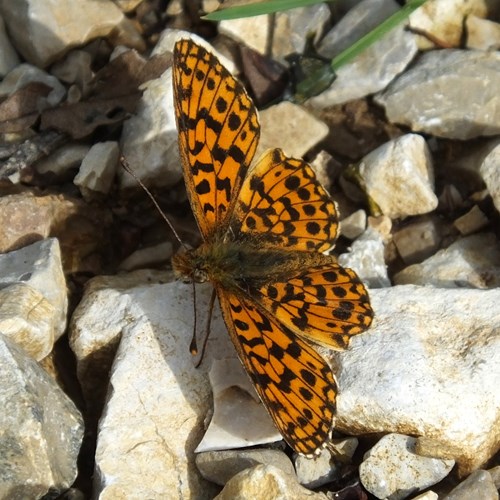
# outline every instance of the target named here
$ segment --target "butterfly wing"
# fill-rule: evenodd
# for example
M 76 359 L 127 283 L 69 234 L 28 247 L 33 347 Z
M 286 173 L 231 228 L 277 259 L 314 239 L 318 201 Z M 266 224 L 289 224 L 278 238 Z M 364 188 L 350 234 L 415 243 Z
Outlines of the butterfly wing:
M 253 290 L 252 297 L 281 323 L 297 335 L 304 337 L 312 341 L 340 351 L 346 349 L 352 336 L 363 332 L 371 325 L 373 315 L 367 291 L 353 270 L 344 268 L 337 264 L 334 258 L 324 255 L 322 264 L 309 269 L 299 269 L 287 276 L 286 280 L 270 282 Z
M 173 78 L 175 111 L 179 135 L 179 144 L 184 176 L 191 205 L 201 232 L 205 240 L 209 240 L 215 230 L 223 232 L 227 228 L 228 220 L 227 216 L 231 213 L 242 183 L 257 146 L 260 130 L 256 109 L 242 85 L 238 82 L 234 78 L 215 56 L 189 39 L 177 41 L 174 51 Z
M 237 239 L 243 241 L 247 238 L 258 240 L 259 245 L 290 250 L 324 252 L 333 246 L 338 230 L 338 220 L 334 202 L 318 181 L 312 169 L 305 161 L 286 157 L 279 148 L 267 152 L 251 170 L 242 188 L 231 223 L 231 228 Z
M 283 437 L 292 448 L 299 453 L 306 455 L 314 454 L 330 438 L 335 410 L 336 385 L 330 368 L 322 357 L 306 342 L 296 336 L 263 311 L 252 301 L 218 287 L 217 291 L 225 322 L 239 357 L 247 372 L 250 376 L 260 397 Z

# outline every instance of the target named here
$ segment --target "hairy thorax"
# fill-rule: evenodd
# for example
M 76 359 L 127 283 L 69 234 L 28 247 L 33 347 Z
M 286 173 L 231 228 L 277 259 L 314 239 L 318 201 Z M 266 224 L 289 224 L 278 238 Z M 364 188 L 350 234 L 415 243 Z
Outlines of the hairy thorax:
M 336 263 L 336 259 L 332 256 L 317 253 L 250 247 L 247 242 L 243 245 L 233 242 L 218 242 L 216 243 L 205 243 L 196 249 L 190 250 L 182 250 L 172 257 L 172 265 L 177 278 L 186 281 L 204 282 L 209 281 L 215 284 L 219 284 L 229 291 L 238 288 L 244 288 L 248 285 L 254 287 L 293 275 L 293 271 L 305 270 L 327 263 Z

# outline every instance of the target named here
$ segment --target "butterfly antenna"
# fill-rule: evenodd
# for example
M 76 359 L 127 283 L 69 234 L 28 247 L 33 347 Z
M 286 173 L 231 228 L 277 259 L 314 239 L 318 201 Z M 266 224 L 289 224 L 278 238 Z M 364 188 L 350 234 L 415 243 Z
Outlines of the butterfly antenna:
M 181 239 L 171 222 L 162 210 L 154 197 L 147 187 L 144 184 L 133 171 L 124 156 L 120 156 L 120 162 L 125 171 L 131 175 L 146 193 L 149 197 L 160 214 L 170 228 L 174 236 L 183 248 L 187 249 L 186 245 Z
M 197 368 L 199 367 L 204 357 L 210 333 L 212 319 L 212 315 L 215 303 L 216 292 L 213 288 L 210 300 L 209 309 L 209 314 L 206 328 L 202 346 L 201 353 L 198 361 L 195 366 Z

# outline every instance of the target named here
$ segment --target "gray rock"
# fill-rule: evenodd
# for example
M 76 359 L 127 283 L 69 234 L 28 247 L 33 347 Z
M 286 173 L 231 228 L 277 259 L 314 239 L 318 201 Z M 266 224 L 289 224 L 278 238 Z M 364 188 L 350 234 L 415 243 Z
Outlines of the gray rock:
M 340 221 L 340 234 L 345 237 L 349 239 L 353 240 L 360 236 L 364 232 L 366 228 L 367 219 L 366 212 L 362 209 L 360 209 Z
M 395 275 L 393 279 L 395 284 L 404 285 L 404 284 L 429 285 L 441 288 L 459 288 L 464 287 L 485 289 L 490 288 L 500 287 L 500 252 L 499 243 L 494 234 L 488 233 L 469 236 L 460 239 L 421 263 L 412 265 L 404 269 Z
M 83 435 L 83 419 L 73 403 L 62 391 L 54 380 L 41 368 L 39 364 L 13 343 L 0 334 L 0 404 L 3 409 L 0 414 L 0 498 L 16 500 L 41 497 L 50 489 L 58 491 L 64 490 L 72 484 L 77 474 L 77 459 Z
M 378 498 L 388 498 L 392 500 L 402 500 L 415 493 L 436 484 L 449 474 L 454 465 L 454 460 L 443 460 L 417 455 L 415 451 L 416 445 L 416 439 L 411 437 L 399 434 L 391 434 L 384 437 L 370 450 L 366 453 L 359 469 L 360 479 L 363 485 L 367 490 Z
M 196 454 L 196 465 L 205 479 L 220 485 L 224 485 L 235 475 L 244 470 L 259 464 L 267 465 L 271 465 L 293 476 L 296 474 L 292 463 L 286 454 L 282 451 L 266 449 L 251 449 L 249 450 L 235 450 L 215 451 Z
M 385 108 L 388 120 L 408 126 L 413 130 L 451 139 L 470 139 L 476 137 L 500 134 L 500 106 L 491 105 L 497 101 L 500 84 L 500 54 L 496 52 L 488 52 L 445 49 L 425 53 L 412 68 L 398 78 L 380 95 L 376 97 L 376 101 Z
M 434 174 L 431 156 L 425 141 L 419 134 L 408 134 L 384 144 L 364 157 L 359 166 L 359 174 L 362 179 L 367 194 L 379 208 L 383 214 L 393 218 L 397 218 L 427 213 L 437 208 L 438 201 L 434 191 Z
M 2 17 L 0 15 L 0 78 L 2 78 L 14 68 L 21 63 L 20 62 L 19 58 L 14 48 L 11 43 L 7 33 L 5 29 L 5 24 Z
M 63 146 L 47 157 L 42 159 L 35 164 L 34 167 L 39 174 L 45 174 L 50 173 L 55 175 L 58 180 L 63 180 L 71 178 L 74 176 L 73 170 L 76 170 L 80 165 L 83 159 L 90 149 L 90 146 L 82 144 L 71 143 Z
M 492 198 L 496 208 L 500 213 L 500 143 L 495 147 L 494 147 L 484 159 L 480 167 L 480 173 L 488 189 L 488 191 Z
M 252 468 L 244 470 L 235 476 L 228 482 L 219 495 L 215 496 L 215 500 L 257 500 L 272 499 L 317 500 L 327 500 L 328 497 L 323 493 L 315 493 L 303 487 L 299 484 L 294 476 L 288 474 L 273 466 L 258 465 Z
M 22 347 L 37 360 L 41 360 L 51 352 L 54 342 L 65 332 L 68 301 L 66 284 L 61 259 L 59 244 L 57 239 L 49 239 L 40 241 L 21 249 L 0 255 L 0 328 L 2 332 Z
M 0 4 L 0 12 L 3 16 L 14 45 L 26 60 L 41 67 L 46 67 L 73 47 L 84 45 L 94 39 L 113 35 L 115 40 L 120 40 L 130 47 L 143 48 L 144 43 L 133 25 L 113 2 L 81 2 L 77 0 L 63 0 L 59 2 L 54 2 L 50 0 L 18 0 L 14 2 L 3 0 Z
M 442 500 L 498 500 L 499 497 L 497 489 L 489 472 L 484 470 L 476 470 L 466 479 L 456 487 L 447 495 Z

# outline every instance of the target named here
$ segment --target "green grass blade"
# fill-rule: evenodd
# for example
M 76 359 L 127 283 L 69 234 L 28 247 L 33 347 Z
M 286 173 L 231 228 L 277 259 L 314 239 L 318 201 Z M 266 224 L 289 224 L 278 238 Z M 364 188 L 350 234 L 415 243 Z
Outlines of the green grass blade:
M 415 10 L 424 4 L 428 0 L 412 0 L 399 10 L 349 47 L 337 56 L 328 64 L 312 73 L 311 75 L 298 84 L 294 98 L 298 102 L 303 102 L 308 98 L 323 92 L 334 81 L 336 72 L 341 66 L 345 65 L 391 30 L 402 22 Z
M 231 7 L 207 14 L 201 18 L 205 20 L 216 21 L 235 19 L 239 18 L 250 17 L 278 12 L 311 5 L 319 3 L 323 3 L 324 0 L 269 0 L 240 6 Z

